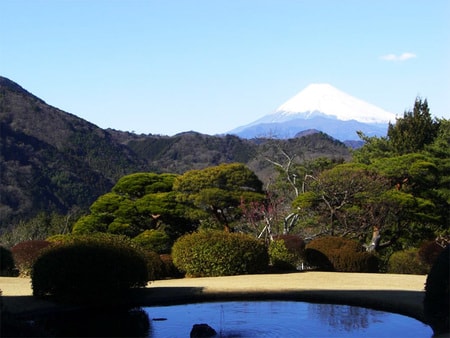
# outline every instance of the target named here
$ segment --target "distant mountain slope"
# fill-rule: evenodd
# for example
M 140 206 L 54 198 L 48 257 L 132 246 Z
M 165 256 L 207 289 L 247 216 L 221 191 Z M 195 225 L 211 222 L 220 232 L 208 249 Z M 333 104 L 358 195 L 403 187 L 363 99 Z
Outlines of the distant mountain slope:
M 395 122 L 395 115 L 373 105 L 353 97 L 339 90 L 328 84 L 312 84 L 280 106 L 274 113 L 266 115 L 247 125 L 239 127 L 228 133 L 242 137 L 249 138 L 266 136 L 267 137 L 290 138 L 300 132 L 310 129 L 316 129 L 342 141 L 359 139 L 356 132 L 361 131 L 369 136 L 385 136 L 389 122 Z
M 246 163 L 251 159 L 255 157 L 257 152 L 255 144 L 237 137 L 229 135 L 221 137 L 202 134 L 195 132 L 184 132 L 171 137 L 150 136 L 137 140 L 133 140 L 127 143 L 127 144 L 134 152 L 147 160 L 148 166 L 154 170 L 169 172 L 182 173 L 188 170 L 195 169 L 199 169 L 218 164 L 223 163 L 235 162 Z
M 141 135 L 109 129 L 104 130 L 82 119 L 51 106 L 8 79 L 0 76 L 0 228 L 30 217 L 41 211 L 64 213 L 74 207 L 86 210 L 99 195 L 106 193 L 121 176 L 140 171 L 183 173 L 188 170 L 199 169 L 223 163 L 239 162 L 246 164 L 265 182 L 277 174 L 267 158 L 275 159 L 282 149 L 296 158 L 298 162 L 322 156 L 337 159 L 350 159 L 349 149 L 343 144 L 322 133 L 314 133 L 287 140 L 276 140 L 264 138 L 246 139 L 231 135 L 213 136 L 192 132 L 181 133 L 172 137 L 157 135 Z
M 1 129 L 0 146 L 1 169 L 0 174 L 0 222 L 20 216 L 33 214 L 37 210 L 65 212 L 75 205 L 85 208 L 101 194 L 110 189 L 115 181 L 124 174 L 143 169 L 145 163 L 141 160 L 126 147 L 113 141 L 110 135 L 105 131 L 86 121 L 48 105 L 43 101 L 25 90 L 17 84 L 0 76 L 0 125 Z

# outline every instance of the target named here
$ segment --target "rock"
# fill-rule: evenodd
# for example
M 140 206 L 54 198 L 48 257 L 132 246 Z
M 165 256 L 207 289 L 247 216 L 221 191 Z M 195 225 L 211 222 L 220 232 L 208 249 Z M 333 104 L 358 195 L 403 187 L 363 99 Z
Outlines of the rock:
M 212 337 L 216 336 L 217 332 L 211 327 L 207 324 L 204 323 L 200 324 L 194 324 L 190 333 L 190 338 L 199 338 Z

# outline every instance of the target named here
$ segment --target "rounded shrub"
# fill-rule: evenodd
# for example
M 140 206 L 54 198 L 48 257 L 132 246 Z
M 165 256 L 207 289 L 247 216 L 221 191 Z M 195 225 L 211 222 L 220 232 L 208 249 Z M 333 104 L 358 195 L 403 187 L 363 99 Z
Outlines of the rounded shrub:
M 160 279 L 164 276 L 163 269 L 163 263 L 159 257 L 159 255 L 153 251 L 147 250 L 128 237 L 123 235 L 117 235 L 99 232 L 87 235 L 77 234 L 54 235 L 46 239 L 53 244 L 63 244 L 76 243 L 88 240 L 94 240 L 98 241 L 116 243 L 116 242 L 123 243 L 133 248 L 142 254 L 146 261 L 148 273 L 148 281 L 153 280 Z
M 450 282 L 450 245 L 446 247 L 437 258 L 427 277 L 425 289 L 424 312 L 426 320 L 433 330 L 435 335 L 445 334 L 450 332 L 450 325 L 449 321 L 450 313 L 450 296 L 449 292 Z
M 275 237 L 274 241 L 270 242 L 268 250 L 270 259 L 272 266 L 278 269 L 287 270 L 295 270 L 299 264 L 303 263 L 304 257 L 305 242 L 298 236 L 294 235 L 281 235 Z
M 20 276 L 29 276 L 31 271 L 32 266 L 34 262 L 37 258 L 41 251 L 50 245 L 51 243 L 47 241 L 43 240 L 31 240 L 22 242 L 21 242 L 12 247 L 11 250 L 16 266 L 19 270 Z
M 445 248 L 440 245 L 434 240 L 432 241 L 425 241 L 420 247 L 418 253 L 420 260 L 425 264 L 431 267 L 433 265 L 437 258 L 444 249 Z
M 266 270 L 268 265 L 269 259 L 267 251 L 263 242 L 244 234 L 234 233 L 229 233 L 222 231 L 202 231 L 181 236 L 174 244 L 172 248 L 172 255 L 175 266 L 189 276 L 196 277 L 204 277 L 234 275 L 256 273 Z
M 305 255 L 308 265 L 324 271 L 355 272 L 378 272 L 378 267 L 379 263 L 377 258 L 373 253 L 365 252 L 361 244 L 356 241 L 341 237 L 325 236 L 314 239 L 306 246 Z
M 11 276 L 15 275 L 15 264 L 12 253 L 10 250 L 2 246 L 0 246 L 0 276 Z
M 161 254 L 165 253 L 166 254 L 170 252 L 171 246 L 171 240 L 169 236 L 163 231 L 151 229 L 152 230 L 147 230 L 141 233 L 137 236 L 131 240 L 136 243 L 142 247 L 147 250 L 153 251 Z
M 120 236 L 103 235 L 97 236 L 74 236 L 62 243 L 51 246 L 44 250 L 35 262 L 31 272 L 33 295 L 38 296 L 51 295 L 58 299 L 79 302 L 92 302 L 112 300 L 130 288 L 135 287 L 145 286 L 148 280 L 147 262 L 143 253 L 132 246 L 129 241 Z
M 429 266 L 423 263 L 419 257 L 418 253 L 418 249 L 412 248 L 406 250 L 394 252 L 390 257 L 388 261 L 387 272 L 397 274 L 411 274 L 422 275 L 427 274 L 429 270 Z
M 143 253 L 147 266 L 148 276 L 148 280 L 156 280 L 165 278 L 164 264 L 160 257 L 161 256 L 157 253 L 152 251 L 148 251 L 144 250 Z
M 183 273 L 177 268 L 173 262 L 172 256 L 169 254 L 162 254 L 161 253 L 160 258 L 163 264 L 163 277 L 170 278 L 179 278 L 183 276 Z
M 268 250 L 271 265 L 275 268 L 283 270 L 294 270 L 296 267 L 296 258 L 294 254 L 289 252 L 283 240 L 275 240 L 270 242 Z

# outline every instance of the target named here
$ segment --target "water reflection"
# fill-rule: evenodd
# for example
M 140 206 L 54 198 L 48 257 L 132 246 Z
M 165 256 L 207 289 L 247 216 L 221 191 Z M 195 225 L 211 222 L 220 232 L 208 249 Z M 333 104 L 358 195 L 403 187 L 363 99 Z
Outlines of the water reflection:
M 123 308 L 102 308 L 73 312 L 60 313 L 33 321 L 36 336 L 47 337 L 149 337 L 154 338 L 189 337 L 193 324 L 206 323 L 218 332 L 218 337 L 360 337 L 421 337 L 431 338 L 433 334 L 431 328 L 416 320 L 404 316 L 357 307 L 325 304 L 318 304 L 288 301 L 244 301 L 240 302 L 203 303 L 172 306 L 164 306 L 129 309 Z
M 384 316 L 389 315 L 386 313 L 365 308 L 350 306 L 339 306 L 328 304 L 308 304 L 308 311 L 310 315 L 310 318 L 318 318 L 323 324 L 340 331 L 350 332 L 368 328 L 370 324 L 382 322 Z
M 362 337 L 399 337 L 408 336 L 408 338 L 419 337 L 432 338 L 432 331 L 430 327 L 416 320 L 409 317 L 357 307 L 325 304 L 317 304 L 288 301 L 254 301 L 246 302 L 203 303 L 163 307 L 150 307 L 144 308 L 150 318 L 165 318 L 165 321 L 152 321 L 151 338 L 188 337 L 193 324 L 207 323 L 219 333 L 218 337 Z

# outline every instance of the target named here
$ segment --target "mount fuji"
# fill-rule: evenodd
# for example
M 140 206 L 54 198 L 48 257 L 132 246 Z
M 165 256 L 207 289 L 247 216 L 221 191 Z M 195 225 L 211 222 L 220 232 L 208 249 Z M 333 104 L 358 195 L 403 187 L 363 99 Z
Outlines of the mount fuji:
M 341 141 L 349 141 L 358 140 L 357 131 L 361 131 L 368 136 L 385 136 L 389 122 L 394 123 L 397 116 L 378 107 L 343 92 L 328 84 L 311 84 L 303 90 L 280 106 L 275 112 L 267 115 L 247 125 L 236 128 L 228 133 L 245 138 L 265 137 L 282 138 L 291 138 L 309 130 L 315 130 L 323 132 Z

